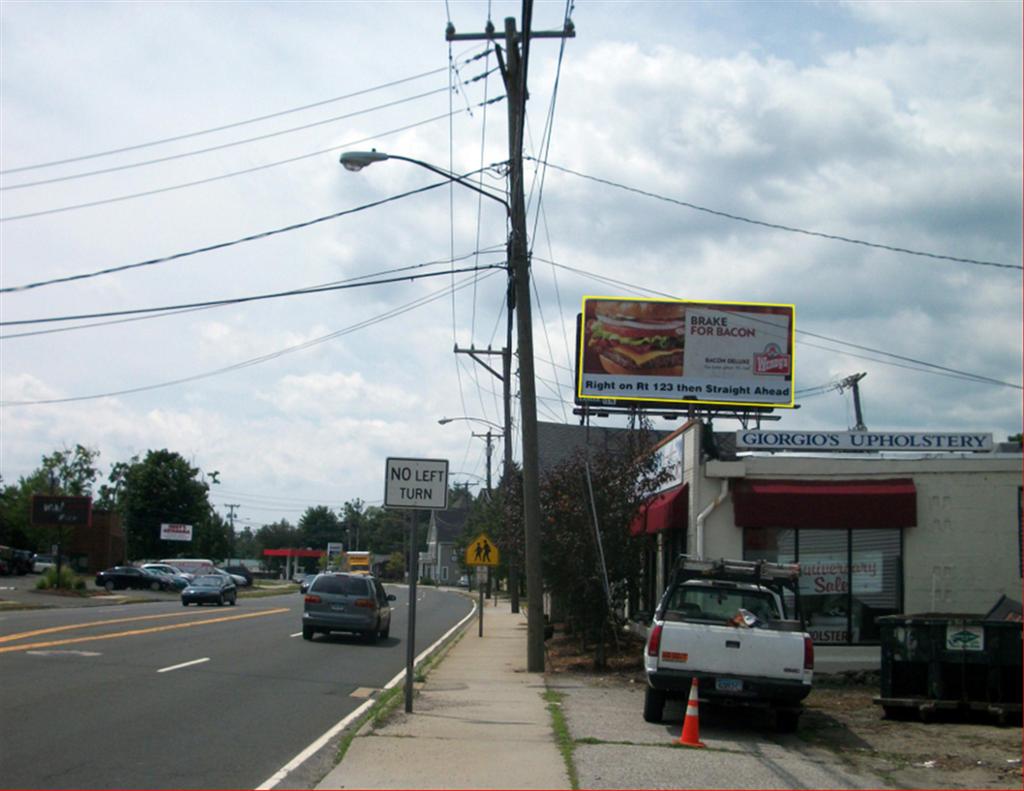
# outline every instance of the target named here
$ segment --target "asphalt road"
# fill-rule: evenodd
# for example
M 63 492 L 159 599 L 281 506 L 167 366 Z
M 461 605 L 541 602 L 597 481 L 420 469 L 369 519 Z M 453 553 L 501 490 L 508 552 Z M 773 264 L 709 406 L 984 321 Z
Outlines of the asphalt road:
M 406 587 L 388 587 L 396 596 L 390 638 L 373 646 L 349 635 L 319 636 L 312 642 L 300 638 L 301 598 L 298 594 L 240 600 L 236 607 L 182 607 L 177 599 L 128 606 L 8 612 L 0 622 L 0 788 L 256 788 L 365 700 L 365 690 L 377 690 L 405 668 L 408 600 Z M 471 610 L 471 601 L 458 593 L 420 587 L 418 591 L 416 654 L 428 647 Z

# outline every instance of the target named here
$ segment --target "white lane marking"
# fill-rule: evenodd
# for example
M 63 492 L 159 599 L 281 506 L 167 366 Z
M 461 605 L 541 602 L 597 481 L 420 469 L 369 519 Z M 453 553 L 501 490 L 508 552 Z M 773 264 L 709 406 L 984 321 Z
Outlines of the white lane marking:
M 366 701 L 301 752 L 262 784 L 256 787 L 255 791 L 270 791 L 285 779 L 288 774 L 297 768 L 321 749 L 333 738 L 372 706 L 375 701 L 371 699 Z M 414 668 L 475 615 L 477 606 L 474 600 L 471 612 L 455 625 L 433 644 L 414 659 Z M 404 680 L 406 670 L 404 668 L 384 686 L 382 690 L 388 690 Z
M 297 632 L 290 635 L 288 636 L 292 638 L 293 638 L 301 636 L 302 632 Z
M 27 651 L 25 654 L 37 656 L 57 656 L 70 655 L 86 657 L 100 656 L 102 654 L 97 652 L 74 650 L 38 650 L 36 651 Z
M 163 668 L 155 671 L 159 673 L 164 673 L 203 663 L 210 661 L 210 658 L 202 658 L 179 664 Z

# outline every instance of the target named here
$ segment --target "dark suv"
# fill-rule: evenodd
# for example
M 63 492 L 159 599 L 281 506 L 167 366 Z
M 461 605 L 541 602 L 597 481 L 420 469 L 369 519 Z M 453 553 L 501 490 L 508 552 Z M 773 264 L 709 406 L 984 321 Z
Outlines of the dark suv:
M 302 622 L 302 634 L 305 640 L 312 640 L 317 632 L 345 631 L 360 634 L 372 642 L 389 637 L 391 614 L 390 602 L 395 600 L 395 596 L 387 594 L 382 584 L 374 577 L 361 574 L 339 573 L 325 573 L 315 576 L 305 595 Z
M 254 577 L 251 571 L 244 565 L 232 565 L 224 567 L 224 569 L 231 574 L 240 576 L 245 579 L 244 585 L 248 587 L 252 586 Z

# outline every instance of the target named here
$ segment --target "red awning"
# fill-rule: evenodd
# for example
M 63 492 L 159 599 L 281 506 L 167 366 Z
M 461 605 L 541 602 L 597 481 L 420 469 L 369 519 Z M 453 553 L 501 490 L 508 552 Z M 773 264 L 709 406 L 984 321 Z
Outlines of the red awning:
M 913 526 L 917 524 L 916 489 L 912 479 L 813 480 L 748 480 L 736 481 L 733 492 L 735 524 L 741 527 L 818 528 L 899 528 Z
M 301 549 L 265 549 L 262 553 L 266 556 L 289 557 L 320 557 L 327 553 L 323 550 Z
M 643 504 L 630 525 L 630 535 L 654 534 L 663 530 L 681 528 L 685 529 L 688 525 L 688 485 L 684 484 L 656 495 Z

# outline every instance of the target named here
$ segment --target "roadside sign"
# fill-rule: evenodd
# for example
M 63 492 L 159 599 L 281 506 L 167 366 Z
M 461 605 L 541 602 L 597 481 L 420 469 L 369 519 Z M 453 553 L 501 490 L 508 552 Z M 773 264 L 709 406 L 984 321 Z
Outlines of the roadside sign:
M 465 560 L 466 566 L 487 566 L 492 567 L 500 564 L 500 554 L 498 548 L 486 534 L 481 533 L 467 546 Z
M 176 524 L 162 523 L 160 527 L 160 540 L 191 541 L 193 537 L 193 526 L 185 524 Z
M 442 510 L 447 509 L 448 485 L 448 460 L 428 459 L 388 458 L 386 462 L 386 480 L 384 506 L 388 508 Z
M 87 496 L 53 496 L 33 494 L 31 500 L 31 521 L 32 525 L 71 526 L 89 526 L 91 521 L 92 498 Z

